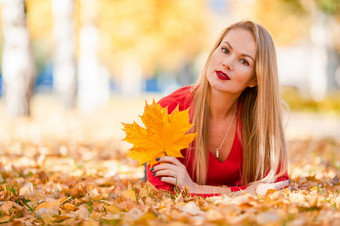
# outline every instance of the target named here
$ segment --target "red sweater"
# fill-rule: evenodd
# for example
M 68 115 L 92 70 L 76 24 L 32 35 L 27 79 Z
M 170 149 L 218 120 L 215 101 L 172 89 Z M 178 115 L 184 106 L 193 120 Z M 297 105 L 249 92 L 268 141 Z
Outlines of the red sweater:
M 242 159 L 243 159 L 241 142 L 237 132 L 234 137 L 233 145 L 227 158 L 225 161 L 221 162 L 209 151 L 207 177 L 207 185 L 215 185 L 213 186 L 223 185 L 228 186 L 233 192 L 246 189 L 246 186 L 241 186 L 241 181 Z M 171 94 L 161 99 L 158 103 L 163 107 L 168 107 L 168 111 L 169 115 L 179 104 L 179 109 L 180 111 L 188 109 L 191 105 L 193 100 L 193 95 L 191 92 L 191 86 L 187 86 L 177 90 Z M 166 190 L 173 191 L 174 187 L 173 185 L 160 181 L 158 177 L 153 176 L 153 174 L 150 170 L 150 165 L 148 165 L 147 176 L 148 181 L 152 183 L 156 188 Z M 186 167 L 189 174 L 193 179 L 193 174 L 192 170 L 193 166 L 193 155 L 188 155 L 186 148 L 180 151 L 184 157 L 188 159 Z M 283 176 L 279 177 L 276 182 L 287 180 L 289 179 L 287 171 Z M 189 120 L 192 121 L 193 117 L 193 108 L 190 108 L 189 113 Z M 241 122 L 237 116 L 237 128 L 240 128 Z M 220 194 L 205 194 L 201 196 L 207 197 Z M 178 158 L 178 160 L 184 164 L 186 162 L 184 158 Z

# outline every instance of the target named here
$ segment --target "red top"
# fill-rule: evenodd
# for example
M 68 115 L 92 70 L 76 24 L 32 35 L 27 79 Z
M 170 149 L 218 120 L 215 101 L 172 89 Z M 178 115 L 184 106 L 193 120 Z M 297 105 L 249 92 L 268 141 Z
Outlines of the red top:
M 232 192 L 243 190 L 248 186 L 241 186 L 241 181 L 242 159 L 243 159 L 241 142 L 237 132 L 235 134 L 233 144 L 229 154 L 225 161 L 221 162 L 209 151 L 207 177 L 207 185 L 212 185 L 216 186 L 221 185 L 225 185 L 229 187 Z M 163 108 L 167 106 L 169 115 L 179 104 L 179 109 L 180 111 L 188 109 L 191 105 L 193 100 L 193 94 L 191 91 L 191 86 L 187 86 L 177 90 L 171 94 L 161 99 L 159 103 Z M 153 176 L 153 174 L 150 170 L 150 165 L 148 165 L 147 176 L 148 179 L 156 188 L 160 189 L 173 191 L 174 187 L 173 185 L 160 181 L 158 177 Z M 187 148 L 180 151 L 183 156 L 188 158 L 188 162 L 186 168 L 192 179 L 193 177 L 192 167 L 193 165 L 193 156 L 188 154 Z M 279 177 L 276 182 L 287 180 L 289 179 L 287 171 L 283 176 Z M 192 121 L 193 116 L 192 111 L 193 107 L 189 109 L 189 120 Z M 240 128 L 241 122 L 237 116 L 237 128 Z M 201 196 L 208 197 L 220 194 L 204 194 Z M 185 165 L 185 158 L 179 158 L 177 159 Z

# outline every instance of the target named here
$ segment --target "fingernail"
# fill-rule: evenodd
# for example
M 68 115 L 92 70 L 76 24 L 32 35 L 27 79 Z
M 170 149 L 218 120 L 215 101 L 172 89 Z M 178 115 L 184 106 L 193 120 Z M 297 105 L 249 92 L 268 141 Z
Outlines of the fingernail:
M 156 173 L 153 173 L 153 176 L 156 176 Z
M 162 180 L 162 177 L 160 177 L 159 180 Z
M 160 160 L 159 156 L 157 159 L 156 157 L 156 161 L 159 161 Z
M 151 172 L 154 171 L 154 167 L 153 166 L 150 170 Z

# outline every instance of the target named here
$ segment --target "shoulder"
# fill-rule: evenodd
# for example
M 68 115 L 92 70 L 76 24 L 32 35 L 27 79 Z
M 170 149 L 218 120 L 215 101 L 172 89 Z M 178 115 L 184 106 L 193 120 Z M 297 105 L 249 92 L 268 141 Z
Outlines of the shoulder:
M 180 111 L 184 110 L 190 107 L 193 99 L 193 90 L 192 86 L 187 86 L 180 88 L 175 91 L 167 96 L 166 96 L 160 100 L 159 101 L 158 103 L 164 108 L 164 107 L 168 107 L 168 113 L 171 113 L 178 105 Z

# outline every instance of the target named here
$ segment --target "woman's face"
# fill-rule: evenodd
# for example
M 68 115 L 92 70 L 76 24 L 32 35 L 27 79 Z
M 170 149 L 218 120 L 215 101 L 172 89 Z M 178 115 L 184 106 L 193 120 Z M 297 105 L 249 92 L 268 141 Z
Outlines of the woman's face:
M 251 85 L 256 84 L 256 80 L 254 71 L 255 65 L 255 61 L 256 47 L 254 38 L 250 32 L 242 29 L 233 29 L 223 39 L 221 43 L 213 53 L 207 71 L 207 78 L 212 89 L 219 90 L 217 91 L 233 94 L 240 95 L 246 87 Z

